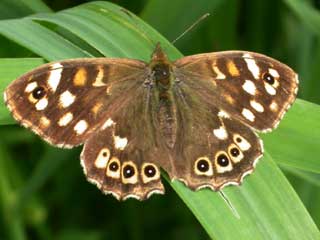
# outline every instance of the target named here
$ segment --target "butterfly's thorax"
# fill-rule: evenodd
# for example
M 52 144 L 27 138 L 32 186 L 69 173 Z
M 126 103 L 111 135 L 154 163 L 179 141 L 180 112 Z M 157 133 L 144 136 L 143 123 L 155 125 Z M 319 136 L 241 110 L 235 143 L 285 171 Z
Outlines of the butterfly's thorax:
M 177 126 L 176 109 L 172 92 L 173 77 L 172 70 L 172 65 L 169 61 L 166 56 L 160 48 L 156 48 L 155 52 L 153 54 L 150 64 L 152 80 L 156 89 L 156 96 L 158 104 L 157 109 L 157 116 L 156 116 L 161 137 L 165 140 L 167 146 L 171 148 L 174 146 L 176 139 Z

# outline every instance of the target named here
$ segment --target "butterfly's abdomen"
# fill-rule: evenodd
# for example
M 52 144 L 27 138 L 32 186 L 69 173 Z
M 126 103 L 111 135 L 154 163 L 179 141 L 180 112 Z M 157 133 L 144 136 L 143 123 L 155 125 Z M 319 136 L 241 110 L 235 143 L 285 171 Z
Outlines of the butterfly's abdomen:
M 161 137 L 163 138 L 167 146 L 171 148 L 173 147 L 176 141 L 177 127 L 176 107 L 173 101 L 173 99 L 171 95 L 168 91 L 165 92 L 159 93 L 159 104 L 158 119 Z

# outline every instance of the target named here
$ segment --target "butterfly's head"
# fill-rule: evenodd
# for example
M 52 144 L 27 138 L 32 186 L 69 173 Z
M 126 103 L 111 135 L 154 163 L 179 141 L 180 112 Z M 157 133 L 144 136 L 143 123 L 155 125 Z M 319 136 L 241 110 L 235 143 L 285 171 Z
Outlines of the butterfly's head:
M 151 59 L 150 65 L 156 65 L 158 63 L 164 63 L 168 64 L 169 62 L 169 60 L 166 54 L 162 49 L 160 45 L 160 43 L 157 43 L 156 47 L 152 54 Z

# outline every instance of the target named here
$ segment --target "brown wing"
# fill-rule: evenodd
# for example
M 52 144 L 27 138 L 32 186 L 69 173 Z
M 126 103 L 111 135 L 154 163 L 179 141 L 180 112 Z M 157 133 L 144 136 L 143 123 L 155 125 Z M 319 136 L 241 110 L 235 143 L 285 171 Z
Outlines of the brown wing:
M 161 163 L 169 161 L 169 154 L 163 143 L 159 138 L 153 116 L 157 106 L 154 101 L 156 96 L 153 90 L 147 87 L 142 87 L 135 90 L 134 101 L 129 101 L 109 118 L 99 131 L 96 131 L 85 143 L 81 156 L 81 160 L 88 180 L 94 183 L 105 193 L 113 194 L 117 199 L 122 200 L 129 198 L 135 198 L 141 200 L 146 199 L 154 193 L 164 193 L 164 189 L 160 177 L 160 169 Z
M 262 142 L 250 127 L 229 115 L 218 107 L 203 101 L 201 94 L 193 91 L 194 89 L 182 84 L 176 87 L 175 96 L 175 102 L 177 106 L 178 126 L 176 142 L 175 146 L 171 149 L 170 161 L 161 161 L 162 167 L 167 171 L 171 179 L 177 179 L 183 182 L 193 190 L 197 190 L 206 187 L 208 187 L 214 190 L 218 190 L 227 185 L 232 184 L 239 185 L 247 174 L 252 172 L 258 160 L 263 155 L 263 149 Z
M 253 128 L 260 131 L 268 131 L 277 126 L 284 114 L 296 98 L 298 87 L 298 81 L 297 74 L 287 66 L 273 59 L 260 54 L 248 52 L 236 51 L 230 51 L 228 52 L 221 52 L 195 55 L 182 58 L 176 61 L 174 71 L 177 78 L 181 81 L 181 86 L 185 85 L 201 96 L 202 100 L 210 105 L 218 106 L 224 111 Z
M 14 118 L 27 128 L 29 128 L 51 144 L 61 147 L 71 147 L 81 144 L 97 129 L 104 124 L 106 118 L 136 97 L 134 91 L 142 85 L 147 75 L 145 63 L 137 60 L 100 58 L 102 59 L 82 59 L 68 60 L 44 65 L 20 77 L 7 87 L 5 93 L 6 103 Z

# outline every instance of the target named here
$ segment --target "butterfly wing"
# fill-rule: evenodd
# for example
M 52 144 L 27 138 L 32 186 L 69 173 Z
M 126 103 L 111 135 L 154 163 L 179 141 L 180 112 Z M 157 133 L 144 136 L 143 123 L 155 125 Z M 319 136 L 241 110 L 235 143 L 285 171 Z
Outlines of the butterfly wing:
M 177 78 L 182 80 L 180 85 L 186 85 L 193 91 L 198 93 L 202 96 L 202 100 L 210 104 L 218 106 L 225 112 L 258 131 L 269 131 L 276 127 L 284 114 L 296 98 L 298 87 L 298 78 L 296 73 L 286 65 L 266 56 L 256 53 L 237 51 L 221 52 L 195 55 L 179 59 L 174 63 L 175 67 L 175 74 Z
M 156 95 L 147 87 L 136 88 L 136 95 L 134 101 L 130 101 L 110 118 L 106 122 L 102 128 L 90 137 L 85 143 L 81 156 L 81 160 L 87 177 L 89 181 L 94 183 L 105 193 L 110 193 L 120 200 L 124 200 L 128 198 L 135 198 L 141 200 L 146 199 L 154 193 L 164 194 L 164 189 L 160 177 L 160 167 L 159 163 L 163 160 L 168 162 L 169 158 L 168 151 L 159 139 L 154 123 L 153 111 L 155 107 L 153 99 Z
M 81 59 L 69 60 L 43 65 L 36 69 L 22 76 L 9 85 L 5 92 L 5 102 L 16 120 L 39 135 L 49 143 L 61 147 L 72 147 L 81 144 L 97 129 L 104 124 L 106 118 L 135 97 L 135 94 L 126 94 L 142 85 L 145 78 L 146 78 L 145 63 L 137 60 L 101 58 L 102 59 Z
M 258 159 L 262 156 L 263 152 L 262 142 L 254 131 L 266 131 L 276 127 L 285 112 L 295 99 L 297 91 L 297 75 L 287 66 L 265 56 L 259 54 L 243 52 L 224 52 L 218 53 L 195 55 L 177 60 L 174 64 L 173 70 L 175 78 L 174 92 L 176 105 L 179 112 L 179 129 L 176 144 L 171 153 L 171 167 L 167 168 L 171 178 L 181 180 L 189 187 L 196 190 L 205 187 L 217 190 L 229 184 L 240 184 L 245 176 L 253 171 Z

